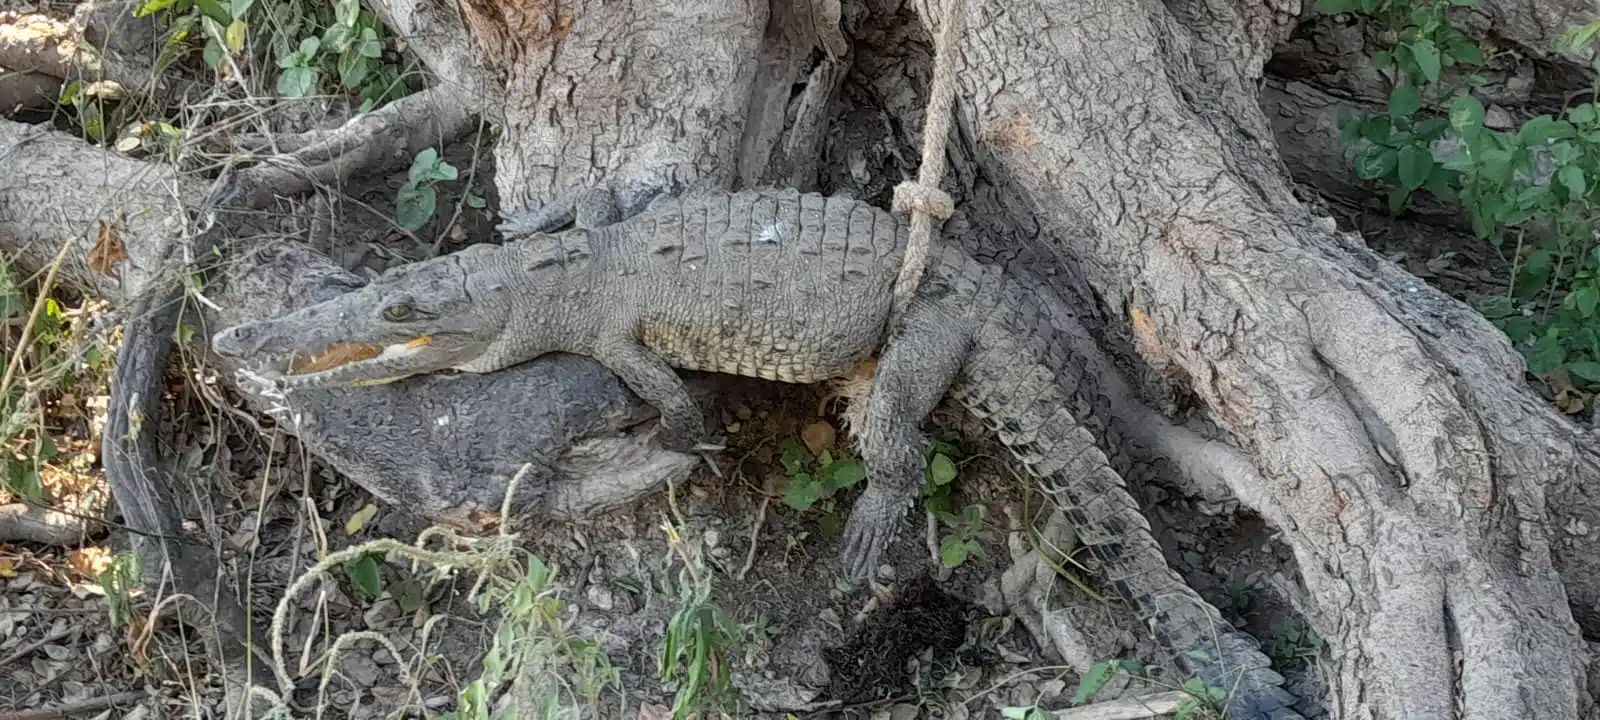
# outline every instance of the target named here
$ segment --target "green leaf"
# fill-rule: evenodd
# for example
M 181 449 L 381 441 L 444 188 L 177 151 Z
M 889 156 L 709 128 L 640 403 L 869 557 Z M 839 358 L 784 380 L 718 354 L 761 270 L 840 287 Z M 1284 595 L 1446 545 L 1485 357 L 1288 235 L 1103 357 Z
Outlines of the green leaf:
M 1512 342 L 1519 345 L 1526 342 L 1532 336 L 1534 329 L 1531 318 L 1520 316 L 1512 316 L 1501 320 L 1496 323 Z
M 242 50 L 246 37 L 246 32 L 247 28 L 244 22 L 236 19 L 229 24 L 224 34 L 224 41 L 226 46 L 231 53 L 237 53 Z
M 1456 193 L 1454 189 L 1455 182 L 1459 178 L 1459 174 L 1443 168 L 1439 168 L 1430 174 L 1425 186 L 1428 191 L 1441 200 L 1448 202 L 1456 201 Z
M 932 482 L 937 486 L 947 485 L 956 478 L 957 470 L 950 458 L 942 454 L 937 454 L 933 458 L 929 468 Z
M 277 89 L 280 94 L 287 97 L 304 97 L 310 95 L 317 87 L 318 73 L 316 69 L 309 67 L 291 67 L 284 70 L 278 80 Z
M 1586 191 L 1586 184 L 1583 169 L 1576 165 L 1567 165 L 1558 170 L 1557 177 L 1562 186 L 1566 188 L 1570 198 L 1576 199 L 1583 197 Z
M 968 547 L 961 539 L 953 535 L 946 535 L 940 541 L 940 557 L 942 565 L 948 568 L 958 567 L 965 562 L 968 554 Z
M 1113 672 L 1118 666 L 1116 661 L 1103 661 L 1093 665 L 1089 671 L 1080 679 L 1080 683 L 1074 695 L 1068 703 L 1073 706 L 1083 705 L 1108 682 Z
M 1574 106 L 1567 111 L 1567 117 L 1570 122 L 1581 124 L 1587 124 L 1593 121 L 1596 116 L 1595 105 L 1590 103 Z
M 338 62 L 341 84 L 347 89 L 355 89 L 368 77 L 372 62 L 357 52 L 348 49 L 340 54 Z
M 1572 302 L 1575 309 L 1586 319 L 1593 317 L 1597 308 L 1600 304 L 1600 288 L 1593 284 L 1587 284 L 1573 290 L 1568 297 Z
M 1511 153 L 1498 149 L 1489 149 L 1482 152 L 1479 158 L 1482 176 L 1489 181 L 1498 185 L 1503 185 L 1509 181 L 1513 170 Z
M 1483 56 L 1481 48 L 1476 44 L 1469 41 L 1461 41 L 1452 46 L 1451 52 L 1458 61 L 1464 64 L 1473 65 L 1481 65 L 1483 62 Z
M 1600 383 L 1600 362 L 1590 361 L 1581 361 L 1572 363 L 1567 366 L 1567 370 L 1572 374 L 1581 378 L 1591 383 Z
M 1415 86 L 1407 84 L 1395 88 L 1392 92 L 1389 99 L 1389 115 L 1396 119 L 1408 117 L 1421 108 L 1421 95 Z
M 784 502 L 795 510 L 807 510 L 814 506 L 823 496 L 824 489 L 820 483 L 815 482 L 809 474 L 800 473 L 790 478 L 786 486 L 784 494 Z
M 436 149 L 432 147 L 427 147 L 417 153 L 409 170 L 408 178 L 411 183 L 420 183 L 426 180 L 429 170 L 438 160 L 438 154 Z
M 1541 374 L 1550 372 L 1561 366 L 1566 361 L 1566 350 L 1559 336 L 1552 333 L 1548 333 L 1535 340 L 1527 355 L 1529 371 L 1535 374 Z
M 1397 162 L 1398 176 L 1401 184 L 1408 192 L 1421 187 L 1426 183 L 1434 167 L 1434 162 L 1427 148 L 1419 145 L 1409 145 L 1399 151 Z
M 1410 48 L 1419 69 L 1429 82 L 1437 82 L 1441 67 L 1441 62 L 1438 49 L 1430 39 L 1422 38 L 1410 44 Z
M 1396 168 L 1398 154 L 1394 149 L 1375 147 L 1370 149 L 1359 158 L 1355 168 L 1357 176 L 1364 180 L 1373 180 L 1389 176 Z
M 376 33 L 371 27 L 361 29 L 361 40 L 358 44 L 358 51 L 364 56 L 372 59 L 376 59 L 382 57 L 382 45 Z
M 857 460 L 841 460 L 830 464 L 825 472 L 830 486 L 837 489 L 845 489 L 852 488 L 866 478 L 866 471 L 863 463 Z
M 1389 211 L 1391 215 L 1398 215 L 1403 209 L 1412 192 L 1402 187 L 1395 187 L 1387 195 L 1387 200 Z
M 1385 69 L 1394 63 L 1394 57 L 1392 53 L 1384 51 L 1376 53 L 1372 56 L 1372 61 L 1375 68 L 1380 69 Z
M 803 446 L 790 438 L 784 442 L 780 460 L 780 464 L 788 474 L 792 476 L 801 472 L 804 462 L 808 455 Z
M 231 22 L 233 19 L 228 10 L 224 8 L 215 0 L 195 0 L 195 5 L 201 12 L 205 16 L 216 22 L 220 25 L 225 25 Z
M 150 0 L 140 4 L 134 11 L 134 17 L 143 17 L 169 8 L 176 4 L 177 0 Z
M 1540 115 L 1526 121 L 1520 129 L 1517 136 L 1520 143 L 1525 147 L 1529 147 L 1545 143 L 1552 139 L 1556 139 L 1572 137 L 1576 134 L 1576 129 L 1569 123 L 1563 120 L 1557 120 L 1549 115 Z
M 1452 104 L 1450 112 L 1450 121 L 1453 128 L 1460 131 L 1481 126 L 1484 118 L 1484 107 L 1481 102 L 1471 95 L 1463 95 L 1455 100 Z
M 1487 318 L 1494 319 L 1512 316 L 1516 311 L 1514 305 L 1510 299 L 1502 295 L 1481 297 L 1476 303 L 1478 311 Z
M 396 213 L 396 223 L 410 232 L 422 227 L 434 214 L 437 201 L 437 192 L 431 187 L 402 186 L 397 194 Z
M 43 502 L 44 498 L 42 485 L 35 467 L 31 461 L 6 460 L 7 487 L 10 491 L 28 502 L 37 504 Z
M 347 574 L 353 584 L 367 600 L 374 600 L 382 593 L 382 584 L 377 563 L 371 555 L 367 553 L 347 564 L 346 568 Z

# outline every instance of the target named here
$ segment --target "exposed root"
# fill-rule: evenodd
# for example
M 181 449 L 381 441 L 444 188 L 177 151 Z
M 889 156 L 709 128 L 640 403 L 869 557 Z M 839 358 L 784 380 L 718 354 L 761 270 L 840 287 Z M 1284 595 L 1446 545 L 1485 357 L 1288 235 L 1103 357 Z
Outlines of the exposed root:
M 0 542 L 29 542 L 60 547 L 74 547 L 80 545 L 88 538 L 98 534 L 101 528 L 100 524 L 90 518 L 35 505 L 16 503 L 0 506 Z

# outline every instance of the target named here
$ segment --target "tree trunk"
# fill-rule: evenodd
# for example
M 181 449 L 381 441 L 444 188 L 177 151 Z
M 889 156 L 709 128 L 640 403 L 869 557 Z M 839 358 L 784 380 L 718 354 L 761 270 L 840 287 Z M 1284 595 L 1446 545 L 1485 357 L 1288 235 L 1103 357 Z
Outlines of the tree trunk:
M 1261 8 L 1206 8 L 1128 0 L 975 7 L 963 44 L 959 111 L 972 156 L 1028 204 L 1014 221 L 1042 227 L 1032 239 L 1091 289 L 1107 320 L 1104 333 L 1198 397 L 1210 416 L 1252 460 L 1257 472 L 1226 474 L 1232 492 L 1276 527 L 1297 558 L 1307 593 L 1304 610 L 1336 651 L 1330 659 L 1338 714 L 1366 717 L 1573 717 L 1582 691 L 1585 652 L 1551 559 L 1545 487 L 1591 482 L 1600 469 L 1592 439 L 1525 389 L 1522 362 L 1499 332 L 1471 310 L 1404 273 L 1296 202 L 1253 91 L 1275 37 L 1290 19 Z M 1538 693 L 1506 678 L 1537 678 Z
M 1569 600 L 1588 618 L 1600 599 L 1600 556 L 1587 534 L 1564 531 L 1568 518 L 1599 528 L 1600 454 L 1593 439 L 1525 389 L 1522 360 L 1483 318 L 1386 261 L 1294 199 L 1290 168 L 1334 162 L 1316 157 L 1286 165 L 1257 92 L 1274 45 L 1290 34 L 1297 6 L 1117 0 L 998 3 L 969 0 L 959 51 L 951 187 L 966 215 L 942 236 L 1055 290 L 1084 317 L 1084 334 L 1065 340 L 1104 372 L 1096 412 L 1110 453 L 1127 463 L 1166 458 L 1200 490 L 1230 493 L 1270 522 L 1293 552 L 1303 579 L 1303 611 L 1328 644 L 1329 703 L 1336 717 L 1575 718 L 1583 701 L 1585 651 Z M 940 22 L 924 3 L 797 1 L 508 4 L 469 0 L 447 11 L 427 3 L 396 0 L 375 7 L 452 92 L 456 111 L 480 111 L 504 125 L 495 160 L 503 211 L 544 204 L 579 186 L 607 187 L 628 215 L 655 195 L 769 184 L 858 192 L 883 202 L 897 154 L 918 131 L 926 78 L 926 34 Z M 307 442 L 369 487 L 391 487 L 401 467 L 439 467 L 461 448 L 531 447 L 558 454 L 578 439 L 615 431 L 636 418 L 640 403 L 590 360 L 548 358 L 462 383 L 418 379 L 375 392 L 328 393 L 301 431 Z M 243 263 L 219 301 L 225 322 L 283 311 L 288 287 L 302 303 L 349 286 L 349 276 L 327 265 L 299 279 L 272 257 L 282 249 Z M 78 218 L 77 235 L 98 215 L 91 204 L 50 215 L 75 201 L 0 180 L 0 236 L 47 259 L 37 240 L 59 217 Z M 178 210 L 166 194 L 122 200 L 153 212 L 129 215 L 130 278 L 158 265 L 167 232 L 158 223 Z M 1577 13 L 1561 2 L 1489 6 L 1496 33 L 1529 46 Z M 399 464 L 378 459 L 404 445 L 403 437 L 373 444 L 367 434 L 437 428 L 430 410 L 448 403 L 465 422 L 447 442 L 407 446 Z M 681 457 L 633 447 L 590 466 L 666 469 Z M 483 480 L 516 468 L 501 463 L 460 468 L 452 480 L 483 504 Z M 61 185 L 110 175 L 61 165 Z M 134 163 L 93 153 L 96 162 L 132 176 Z M 526 419 L 543 416 L 552 422 L 514 438 Z M 106 285 L 77 264 L 82 283 Z M 1199 406 L 1187 418 L 1172 398 Z

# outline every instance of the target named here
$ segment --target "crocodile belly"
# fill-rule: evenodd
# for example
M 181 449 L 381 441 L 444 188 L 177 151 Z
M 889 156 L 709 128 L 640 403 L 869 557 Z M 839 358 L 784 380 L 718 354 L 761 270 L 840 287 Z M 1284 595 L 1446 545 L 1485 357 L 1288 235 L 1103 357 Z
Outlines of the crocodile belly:
M 640 324 L 637 333 L 639 340 L 662 356 L 668 364 L 680 369 L 731 374 L 789 383 L 813 383 L 842 375 L 871 355 L 875 347 L 874 338 L 852 337 L 850 333 L 799 333 L 788 327 L 760 327 L 738 322 L 710 323 L 691 323 L 654 320 Z

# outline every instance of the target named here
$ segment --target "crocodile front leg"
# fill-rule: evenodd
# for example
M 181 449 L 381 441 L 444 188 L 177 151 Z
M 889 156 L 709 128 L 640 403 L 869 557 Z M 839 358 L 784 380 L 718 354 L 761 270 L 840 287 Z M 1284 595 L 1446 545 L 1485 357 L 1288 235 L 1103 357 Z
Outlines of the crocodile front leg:
M 537 233 L 551 232 L 571 222 L 579 229 L 594 229 L 616 223 L 622 218 L 615 196 L 609 189 L 602 187 L 584 187 L 570 190 L 549 203 L 536 209 L 526 208 L 506 214 L 502 223 L 496 229 L 508 239 L 516 239 Z
M 614 373 L 630 390 L 659 411 L 658 438 L 665 449 L 680 453 L 715 452 L 725 449 L 723 438 L 709 438 L 705 436 L 704 417 L 682 380 L 658 353 L 630 338 L 602 344 L 589 354 Z
M 954 381 L 972 341 L 970 327 L 931 300 L 919 299 L 908 309 L 900 334 L 888 342 L 878 365 L 869 398 L 866 423 L 856 442 L 867 469 L 868 485 L 855 504 L 844 533 L 841 568 L 853 582 L 869 580 L 888 545 L 897 534 L 907 509 L 916 499 L 922 485 L 929 442 L 920 427 Z

